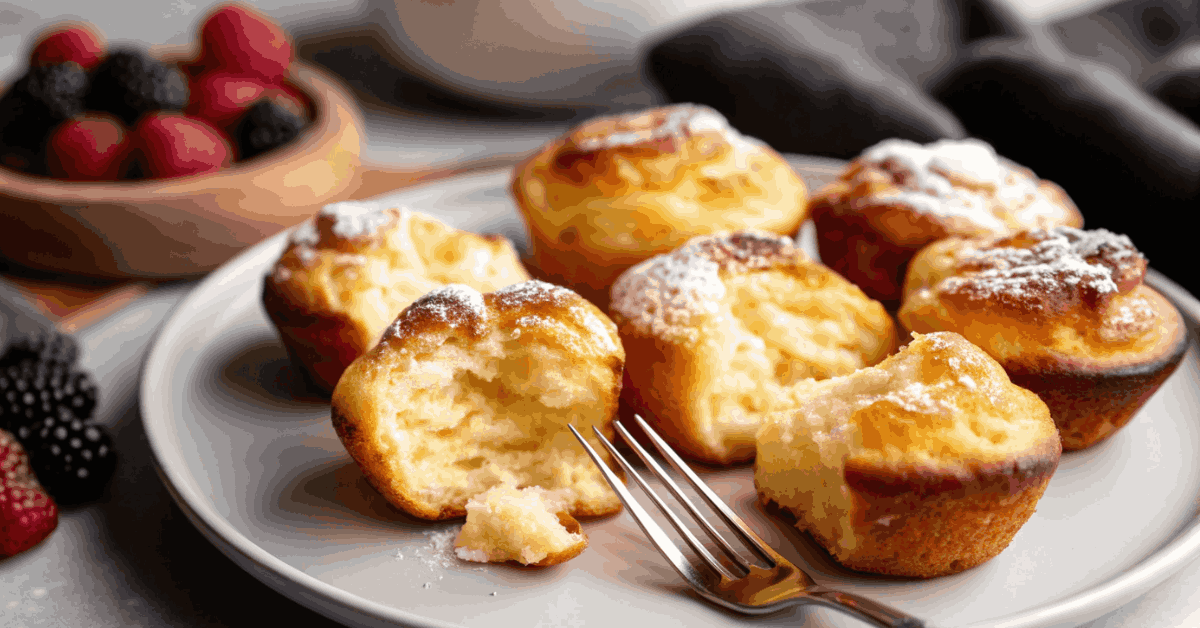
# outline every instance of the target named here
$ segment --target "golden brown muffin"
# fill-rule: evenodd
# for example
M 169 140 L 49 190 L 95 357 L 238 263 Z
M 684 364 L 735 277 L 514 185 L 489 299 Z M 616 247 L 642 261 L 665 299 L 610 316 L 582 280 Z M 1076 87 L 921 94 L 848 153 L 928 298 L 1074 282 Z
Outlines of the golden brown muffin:
M 404 307 L 428 291 L 447 283 L 462 283 L 485 292 L 529 279 L 510 242 L 498 234 L 481 236 L 455 229 L 431 217 L 404 209 L 375 209 L 351 203 L 339 203 L 322 208 L 313 222 L 305 223 L 294 230 L 288 247 L 264 282 L 263 305 L 292 357 L 315 384 L 330 393 L 346 367 L 372 346 Z
M 1177 367 L 1186 349 L 1186 330 L 1180 314 L 1165 297 L 1142 283 L 1147 262 L 1128 239 L 1103 230 L 1086 231 L 1059 227 L 992 239 L 951 239 L 928 246 L 913 259 L 906 286 L 906 297 L 898 318 L 912 332 L 955 331 L 982 348 L 1003 365 L 1013 382 L 1038 394 L 1049 407 L 1067 450 L 1084 449 L 1108 437 L 1124 425 Z
M 626 269 L 646 259 L 673 250 L 693 236 L 747 227 L 787 234 L 795 232 L 806 217 L 807 192 L 804 183 L 775 151 L 736 132 L 718 112 L 703 106 L 683 104 L 621 114 L 588 121 L 554 141 L 515 168 L 511 191 L 529 229 L 534 270 L 550 281 L 571 287 L 605 310 L 613 281 Z
M 569 430 L 570 423 L 591 439 L 593 425 L 612 438 L 625 355 L 612 322 L 591 303 L 569 290 L 538 281 L 529 281 L 486 294 L 456 283 L 428 293 L 404 310 L 375 347 L 351 364 L 337 384 L 332 400 L 332 420 L 340 439 L 372 485 L 393 504 L 415 516 L 431 520 L 464 516 L 468 500 L 498 484 L 544 487 L 573 516 L 604 515 L 620 510 L 620 501 Z
M 911 344 L 878 365 L 840 378 L 810 382 L 798 409 L 772 414 L 758 435 L 755 483 L 762 503 L 789 515 L 843 565 L 860 571 L 923 578 L 952 574 L 975 566 L 999 554 L 1033 512 L 1060 460 L 1061 445 L 1045 404 L 1036 395 L 1010 383 L 1002 367 L 975 346 L 954 333 L 915 335 Z
M 563 563 L 580 554 L 589 542 L 578 521 L 563 510 L 564 504 L 539 487 L 517 488 L 507 485 L 498 485 L 466 502 L 466 522 L 455 539 L 455 552 L 460 559 L 475 562 L 514 562 L 529 566 L 543 567 Z
M 894 325 L 883 307 L 829 269 L 807 257 L 790 238 L 757 230 L 697 236 L 675 251 L 647 260 L 624 273 L 613 287 L 611 312 L 628 355 L 623 400 L 634 410 L 645 415 L 674 446 L 693 459 L 726 465 L 754 457 L 754 437 L 765 414 L 795 405 L 794 388 L 805 379 L 843 375 L 882 360 L 896 345 Z
M 905 140 L 893 139 L 875 145 L 850 164 L 837 180 L 816 194 L 810 204 L 821 260 L 893 311 L 899 306 L 906 270 L 912 256 L 926 244 L 951 236 L 978 237 L 1007 235 L 1027 229 L 1062 225 L 1082 227 L 1082 217 L 1063 189 L 996 155 L 991 146 L 979 140 L 944 140 L 924 146 Z

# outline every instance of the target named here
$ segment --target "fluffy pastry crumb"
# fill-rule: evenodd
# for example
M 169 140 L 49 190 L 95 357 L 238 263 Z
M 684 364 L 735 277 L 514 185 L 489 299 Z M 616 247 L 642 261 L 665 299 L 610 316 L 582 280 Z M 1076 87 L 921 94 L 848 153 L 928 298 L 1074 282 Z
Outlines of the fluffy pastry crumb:
M 392 503 L 417 517 L 440 520 L 464 515 L 467 501 L 497 485 L 538 486 L 554 492 L 572 515 L 600 515 L 619 511 L 620 502 L 566 426 L 571 423 L 588 435 L 593 425 L 611 437 L 625 355 L 610 319 L 573 291 L 533 280 L 483 295 L 467 286 L 450 285 L 429 293 L 404 310 L 377 346 L 349 367 L 333 393 L 333 423 L 342 441 L 371 483 Z
M 840 562 L 854 569 L 897 575 L 928 577 L 953 573 L 976 565 L 999 553 L 1031 514 L 1058 462 L 1062 450 L 1046 406 L 1036 395 L 1012 384 L 998 363 L 957 334 L 943 333 L 915 337 L 905 349 L 879 364 L 842 377 L 807 384 L 797 409 L 770 415 L 758 435 L 755 481 L 762 501 L 789 513 Z
M 614 286 L 612 312 L 628 356 L 623 400 L 634 410 L 647 416 L 671 443 L 688 456 L 712 463 L 725 464 L 747 460 L 754 456 L 754 435 L 766 413 L 794 406 L 794 386 L 806 379 L 846 374 L 883 359 L 896 345 L 894 325 L 882 306 L 824 266 L 810 259 L 786 236 L 745 230 L 696 237 L 675 251 L 648 260 L 624 273 Z
M 581 553 L 587 544 L 587 537 L 582 532 L 578 523 L 564 511 L 565 505 L 561 499 L 539 487 L 529 487 L 521 489 L 506 484 L 496 486 L 472 498 L 466 505 L 466 521 L 455 541 L 455 552 L 460 559 L 475 562 L 503 562 L 512 561 L 527 565 L 546 566 L 563 562 Z

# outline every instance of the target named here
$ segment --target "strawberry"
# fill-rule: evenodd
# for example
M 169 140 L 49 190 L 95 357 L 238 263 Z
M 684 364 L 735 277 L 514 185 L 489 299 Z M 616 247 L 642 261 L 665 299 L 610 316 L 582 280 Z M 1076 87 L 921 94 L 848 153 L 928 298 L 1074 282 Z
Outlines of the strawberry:
M 12 556 L 31 548 L 46 538 L 56 528 L 58 521 L 58 507 L 38 482 L 30 468 L 28 456 L 12 434 L 0 429 L 0 557 Z
M 225 5 L 211 14 L 202 25 L 199 36 L 201 50 L 199 64 L 207 71 L 221 70 L 233 74 L 258 77 L 272 83 L 282 82 L 293 59 L 292 44 L 280 25 L 270 18 L 247 5 L 234 3 Z
M 244 77 L 217 72 L 203 74 L 192 81 L 189 101 L 184 113 L 204 119 L 214 126 L 228 131 L 232 124 L 244 113 L 246 108 L 265 93 L 268 88 L 260 78 Z
M 48 66 L 70 61 L 77 63 L 85 69 L 91 69 L 99 63 L 104 53 L 103 37 L 97 33 L 91 25 L 78 23 L 57 26 L 44 35 L 33 48 L 30 58 L 30 67 Z
M 154 178 L 174 177 L 215 171 L 231 164 L 233 153 L 230 143 L 221 133 L 202 120 L 185 115 L 165 113 L 154 113 L 144 116 L 134 129 L 134 141 L 142 170 L 146 176 Z
M 57 127 L 50 136 L 47 146 L 47 168 L 51 176 L 73 180 L 118 180 L 129 155 L 130 143 L 124 126 L 114 116 L 96 115 L 67 121 Z

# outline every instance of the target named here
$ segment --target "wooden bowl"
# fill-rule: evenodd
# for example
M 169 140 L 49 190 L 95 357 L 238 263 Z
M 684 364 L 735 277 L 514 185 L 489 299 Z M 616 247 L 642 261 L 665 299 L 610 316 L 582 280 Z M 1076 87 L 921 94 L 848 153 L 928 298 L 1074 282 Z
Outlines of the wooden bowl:
M 169 278 L 201 274 L 213 269 L 245 247 L 313 215 L 322 205 L 346 199 L 357 188 L 363 125 L 360 110 L 338 80 L 314 66 L 296 60 L 289 80 L 310 99 L 314 113 L 311 125 L 290 145 L 218 172 L 177 178 L 105 182 L 76 182 L 31 176 L 0 167 L 0 256 L 24 267 L 57 273 L 103 278 Z

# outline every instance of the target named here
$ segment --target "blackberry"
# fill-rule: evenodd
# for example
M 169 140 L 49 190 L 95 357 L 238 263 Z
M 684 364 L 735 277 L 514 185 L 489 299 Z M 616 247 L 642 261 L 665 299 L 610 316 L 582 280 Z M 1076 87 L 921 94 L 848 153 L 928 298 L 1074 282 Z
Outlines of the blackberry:
M 25 76 L 14 86 L 14 90 L 24 91 L 34 98 L 54 121 L 59 122 L 80 114 L 84 109 L 84 100 L 89 88 L 88 74 L 78 63 L 69 62 L 54 65 L 31 68 Z
M 96 403 L 96 388 L 87 373 L 72 370 L 63 365 L 27 361 L 19 364 L 0 368 L 0 427 L 16 434 L 23 444 L 30 448 L 33 443 L 27 439 L 34 437 L 36 430 L 33 426 L 40 425 L 48 417 L 57 416 L 60 409 L 65 409 L 78 417 L 89 418 L 94 411 Z
M 21 337 L 11 342 L 0 357 L 0 367 L 16 365 L 26 361 L 40 362 L 46 364 L 57 364 L 69 367 L 73 366 L 78 358 L 78 346 L 72 336 L 52 331 L 41 331 Z
M 85 100 L 87 108 L 112 113 L 131 126 L 144 113 L 160 110 L 181 110 L 187 104 L 189 92 L 187 81 L 181 72 L 175 67 L 159 62 L 143 52 L 135 50 L 122 50 L 111 53 L 93 72 L 91 86 Z
M 238 123 L 234 134 L 240 159 L 247 159 L 281 146 L 296 138 L 305 125 L 305 120 L 269 99 L 263 99 L 250 107 Z
M 41 427 L 35 446 L 31 448 L 31 466 L 40 483 L 59 504 L 75 504 L 96 499 L 101 495 L 115 469 L 116 457 L 109 434 L 103 427 L 83 420 L 64 407 L 60 407 L 54 419 Z
M 82 112 L 89 84 L 87 72 L 76 63 L 69 62 L 55 65 L 31 68 L 0 100 L 0 163 L 16 169 L 45 174 L 45 144 L 48 136 L 56 125 Z

